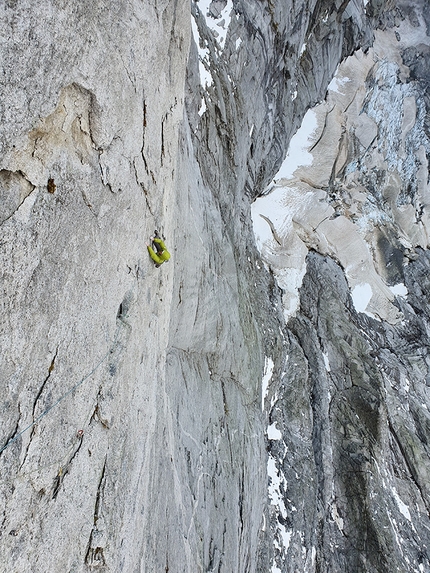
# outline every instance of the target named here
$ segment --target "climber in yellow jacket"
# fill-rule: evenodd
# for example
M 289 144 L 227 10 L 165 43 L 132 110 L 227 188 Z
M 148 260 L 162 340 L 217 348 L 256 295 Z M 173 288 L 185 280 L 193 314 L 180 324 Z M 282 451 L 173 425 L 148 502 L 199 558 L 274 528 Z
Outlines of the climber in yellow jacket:
M 155 263 L 157 268 L 158 267 L 165 262 L 167 262 L 170 258 L 170 254 L 167 250 L 166 246 L 164 242 L 160 237 L 157 230 L 151 238 L 152 243 L 156 250 L 149 244 L 147 246 L 149 254 L 152 259 Z

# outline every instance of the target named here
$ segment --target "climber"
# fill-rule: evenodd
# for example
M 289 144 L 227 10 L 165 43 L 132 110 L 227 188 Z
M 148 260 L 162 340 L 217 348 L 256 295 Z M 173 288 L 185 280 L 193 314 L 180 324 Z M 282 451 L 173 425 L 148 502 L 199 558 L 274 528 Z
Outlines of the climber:
M 155 263 L 155 266 L 158 267 L 162 264 L 170 259 L 170 253 L 168 252 L 164 242 L 160 237 L 158 231 L 156 230 L 153 237 L 151 237 L 152 245 L 148 244 L 147 246 L 150 256 Z M 154 247 L 156 250 L 155 252 Z

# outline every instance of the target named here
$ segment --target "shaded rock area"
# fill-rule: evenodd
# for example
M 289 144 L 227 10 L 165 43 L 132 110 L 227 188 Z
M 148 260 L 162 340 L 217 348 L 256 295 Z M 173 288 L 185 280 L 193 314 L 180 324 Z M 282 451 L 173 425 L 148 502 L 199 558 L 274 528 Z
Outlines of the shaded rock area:
M 316 571 L 425 571 L 428 566 L 429 526 L 427 448 L 428 420 L 427 400 L 428 344 L 426 332 L 428 321 L 428 294 L 417 304 L 401 303 L 405 321 L 398 330 L 355 311 L 342 269 L 330 259 L 311 252 L 307 260 L 307 270 L 300 293 L 301 312 L 289 322 L 291 333 L 290 369 L 283 378 L 270 417 L 283 437 L 271 442 L 270 456 L 283 462 L 279 466 L 283 476 L 286 517 L 281 514 L 277 516 L 289 534 L 286 571 L 305 570 L 310 556 Z M 410 280 L 427 282 L 428 254 L 424 252 L 408 269 L 407 285 L 411 288 Z M 302 499 L 315 499 L 312 509 Z
M 398 262 L 382 279 L 396 282 L 402 276 L 410 296 L 389 301 L 401 320 L 377 320 L 355 310 L 344 271 L 328 252 L 309 249 L 297 313 L 286 325 L 282 291 L 255 244 L 250 202 L 264 192 L 278 170 L 307 109 L 321 101 L 340 62 L 360 49 L 365 54 L 375 41 L 375 29 L 395 28 L 400 18 L 422 22 L 425 3 L 408 8 L 377 0 L 342 2 L 229 1 L 195 2 L 140 1 L 75 3 L 8 0 L 0 6 L 2 62 L 0 124 L 0 246 L 1 250 L 0 395 L 0 570 L 19 573 L 74 572 L 234 572 L 425 571 L 429 567 L 428 472 L 428 254 L 423 240 L 406 268 L 393 225 L 373 238 L 387 258 Z M 164 235 L 172 258 L 158 269 L 152 265 L 145 246 L 156 228 Z M 425 48 L 406 49 L 402 57 L 413 81 L 426 86 Z M 415 116 L 412 100 L 405 100 L 404 134 Z M 369 120 L 357 137 L 367 145 L 373 126 Z M 411 192 L 422 197 L 422 169 Z M 398 195 L 407 203 L 408 187 Z
M 323 102 L 312 110 L 315 123 L 306 145 L 308 165 L 297 167 L 292 176 L 280 176 L 256 204 L 254 213 L 262 216 L 266 231 L 259 239 L 264 262 L 271 268 L 283 290 L 283 302 L 292 344 L 284 377 L 269 390 L 269 490 L 276 534 L 274 567 L 282 571 L 425 571 L 429 568 L 428 455 L 428 232 L 429 153 L 426 55 L 430 38 L 420 4 L 401 5 L 383 15 L 371 49 L 364 53 L 361 49 L 342 62 Z M 311 513 L 304 499 L 315 499 Z M 291 305 L 299 285 L 297 302 Z M 303 482 L 308 486 L 303 496 Z

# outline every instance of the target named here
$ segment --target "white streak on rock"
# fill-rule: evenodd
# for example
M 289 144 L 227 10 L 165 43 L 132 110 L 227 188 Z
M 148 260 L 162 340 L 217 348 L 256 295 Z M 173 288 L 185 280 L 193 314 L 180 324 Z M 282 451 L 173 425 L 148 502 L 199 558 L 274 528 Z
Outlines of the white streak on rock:
M 270 357 L 265 357 L 265 369 L 262 381 L 262 410 L 264 410 L 264 403 L 267 396 L 268 388 L 270 381 L 272 377 L 274 364 L 273 361 Z
M 399 495 L 394 487 L 392 487 L 391 490 L 393 493 L 394 499 L 396 500 L 397 506 L 398 507 L 401 514 L 405 516 L 408 521 L 412 521 L 411 518 L 411 514 L 409 510 L 409 507 L 400 499 Z
M 323 353 L 323 357 L 325 366 L 327 372 L 330 372 L 330 365 L 328 357 L 329 356 L 325 353 Z

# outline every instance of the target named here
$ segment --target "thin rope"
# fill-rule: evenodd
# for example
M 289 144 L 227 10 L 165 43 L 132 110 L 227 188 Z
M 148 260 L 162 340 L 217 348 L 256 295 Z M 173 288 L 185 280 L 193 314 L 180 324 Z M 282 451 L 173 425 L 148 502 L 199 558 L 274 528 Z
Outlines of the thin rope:
M 84 382 L 94 374 L 94 373 L 107 358 L 111 353 L 111 348 L 108 351 L 99 362 L 92 370 L 89 374 L 88 374 L 70 389 L 53 404 L 45 410 L 30 424 L 17 434 L 4 445 L 0 450 L 0 454 L 7 448 L 45 416 L 56 406 L 69 395 L 75 390 Z

